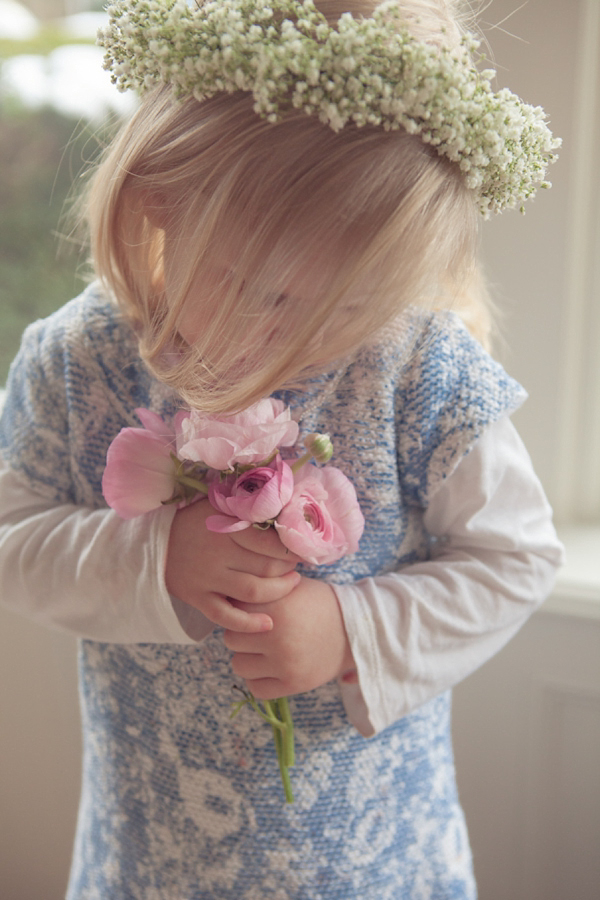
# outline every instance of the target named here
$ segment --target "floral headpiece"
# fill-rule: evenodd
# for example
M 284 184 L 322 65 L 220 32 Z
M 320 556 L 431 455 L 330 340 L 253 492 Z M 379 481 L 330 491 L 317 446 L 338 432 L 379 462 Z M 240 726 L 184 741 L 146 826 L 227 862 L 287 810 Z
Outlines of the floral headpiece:
M 347 124 L 381 126 L 387 130 L 404 128 L 459 165 L 483 215 L 519 205 L 549 183 L 543 179 L 561 141 L 552 137 L 542 109 L 525 104 L 507 88 L 494 93 L 490 84 L 493 70 L 477 71 L 471 57 L 479 42 L 468 34 L 458 50 L 417 41 L 411 34 L 395 0 L 377 6 L 371 18 L 356 18 L 345 12 L 333 29 L 311 0 L 264 0 L 117 0 L 109 8 L 110 24 L 99 32 L 98 42 L 106 49 L 105 66 L 121 91 L 133 87 L 143 91 L 162 83 L 170 83 L 179 97 L 192 95 L 201 101 L 219 92 L 252 92 L 256 112 L 274 123 L 291 107 L 317 117 L 337 132 Z

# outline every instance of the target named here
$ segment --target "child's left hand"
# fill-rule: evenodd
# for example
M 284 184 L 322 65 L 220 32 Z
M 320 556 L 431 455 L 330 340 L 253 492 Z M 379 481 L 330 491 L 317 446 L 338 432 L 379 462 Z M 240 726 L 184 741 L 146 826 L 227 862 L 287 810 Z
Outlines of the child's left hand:
M 354 669 L 354 663 L 337 598 L 331 586 L 323 581 L 302 577 L 300 584 L 285 597 L 261 607 L 235 602 L 235 606 L 255 612 L 266 611 L 274 623 L 270 632 L 250 634 L 227 630 L 224 635 L 224 644 L 234 653 L 232 663 L 234 673 L 244 679 L 248 688 L 257 699 L 268 700 L 312 690 L 334 679 L 345 675 Z

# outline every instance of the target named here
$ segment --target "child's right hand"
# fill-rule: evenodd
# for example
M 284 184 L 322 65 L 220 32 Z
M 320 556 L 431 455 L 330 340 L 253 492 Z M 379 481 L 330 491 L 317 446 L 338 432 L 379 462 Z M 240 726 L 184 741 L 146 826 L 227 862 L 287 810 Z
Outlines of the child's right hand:
M 233 631 L 253 633 L 271 630 L 273 624 L 270 616 L 263 612 L 255 614 L 235 607 L 228 600 L 232 599 L 246 603 L 266 604 L 282 599 L 299 584 L 301 576 L 293 570 L 300 559 L 284 547 L 274 529 L 261 530 L 252 527 L 228 534 L 210 532 L 206 526 L 206 518 L 216 513 L 209 501 L 203 499 L 177 511 L 171 527 L 165 573 L 166 589 L 180 600 L 199 610 L 213 623 Z

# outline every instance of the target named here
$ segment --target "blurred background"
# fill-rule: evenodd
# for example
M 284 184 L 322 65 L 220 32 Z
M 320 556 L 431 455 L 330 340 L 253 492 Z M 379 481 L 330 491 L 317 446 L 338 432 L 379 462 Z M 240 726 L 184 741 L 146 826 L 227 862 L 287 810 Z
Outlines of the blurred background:
M 459 785 L 472 837 L 481 900 L 597 900 L 600 895 L 600 324 L 600 175 L 596 160 L 600 138 L 600 3 L 596 0 L 492 0 L 482 5 L 481 27 L 491 47 L 499 81 L 549 113 L 553 130 L 565 139 L 560 159 L 550 173 L 554 188 L 539 195 L 523 217 L 514 211 L 485 224 L 482 255 L 503 320 L 496 355 L 528 391 L 531 398 L 515 418 L 552 503 L 569 558 L 553 595 L 509 646 L 455 691 L 454 726 Z M 0 389 L 26 323 L 62 305 L 81 290 L 87 275 L 87 261 L 77 251 L 66 215 L 80 179 L 122 119 L 131 113 L 133 99 L 114 90 L 93 39 L 105 16 L 96 0 L 0 0 Z M 76 641 L 72 637 L 40 629 L 0 609 L 0 896 L 5 900 L 61 900 L 65 891 L 78 801 L 80 744 L 76 678 Z
M 132 108 L 132 97 L 117 93 L 102 66 L 103 51 L 94 45 L 96 32 L 105 17 L 94 0 L 38 0 L 26 6 L 13 0 L 0 0 L 0 211 L 0 385 L 4 384 L 8 367 L 17 350 L 22 330 L 29 321 L 49 313 L 82 290 L 81 264 L 67 241 L 58 242 L 59 231 L 68 234 L 69 227 L 64 218 L 67 196 L 122 116 Z

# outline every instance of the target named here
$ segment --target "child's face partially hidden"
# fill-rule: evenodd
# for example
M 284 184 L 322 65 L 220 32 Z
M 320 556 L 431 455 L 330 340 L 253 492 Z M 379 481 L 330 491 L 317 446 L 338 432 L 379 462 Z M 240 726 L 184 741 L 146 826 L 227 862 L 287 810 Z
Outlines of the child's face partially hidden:
M 275 340 L 285 349 L 285 341 L 294 341 L 293 334 L 322 308 L 322 301 L 336 276 L 335 257 L 324 252 L 315 257 L 313 265 L 300 266 L 283 276 L 261 274 L 254 283 L 241 277 L 238 268 L 239 251 L 232 242 L 231 247 L 221 247 L 205 265 L 198 267 L 188 288 L 179 326 L 179 334 L 188 345 L 197 344 L 210 326 L 214 324 L 223 304 L 234 300 L 229 315 L 230 333 L 226 321 L 224 328 L 239 349 L 232 372 L 254 372 L 263 367 L 268 348 L 272 350 Z M 317 324 L 305 343 L 306 356 L 314 365 L 317 348 L 327 348 L 328 339 L 347 323 L 357 305 L 356 291 L 352 291 L 353 297 L 346 297 L 325 324 Z M 176 261 L 165 252 L 165 286 L 168 303 L 169 289 Z M 324 365 L 332 361 L 325 351 L 323 357 L 317 361 Z M 254 290 L 260 294 L 260 305 L 249 295 Z M 203 358 L 209 367 L 211 362 L 203 351 Z

